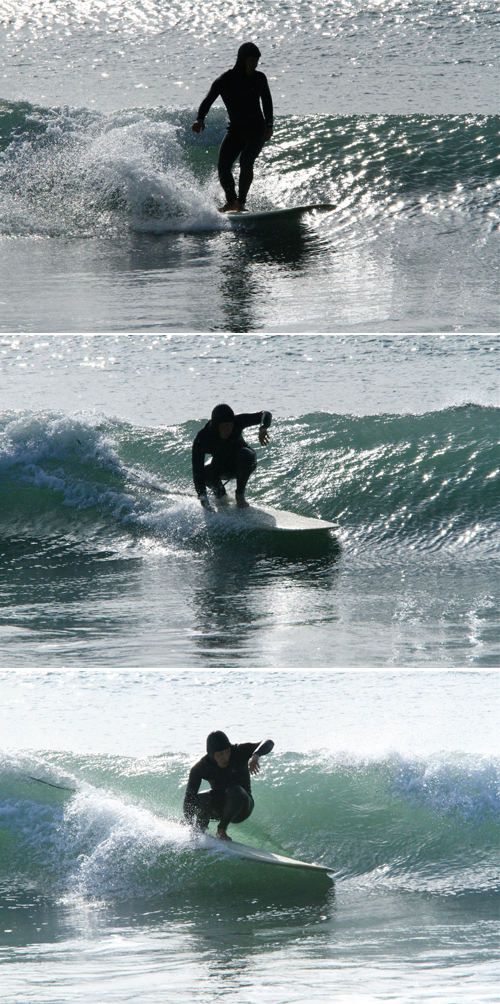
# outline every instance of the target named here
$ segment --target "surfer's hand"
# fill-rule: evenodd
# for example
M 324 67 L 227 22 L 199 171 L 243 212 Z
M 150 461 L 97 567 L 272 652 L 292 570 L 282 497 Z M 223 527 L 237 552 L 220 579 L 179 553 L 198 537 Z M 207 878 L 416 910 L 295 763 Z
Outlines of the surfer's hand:
M 259 428 L 259 440 L 261 445 L 267 445 L 269 442 L 269 436 L 267 430 L 263 426 Z
M 268 142 L 271 138 L 273 134 L 273 129 L 272 127 L 268 127 L 266 131 L 265 142 Z
M 249 769 L 251 774 L 254 775 L 260 772 L 259 759 L 257 756 L 253 755 L 249 762 Z
M 205 129 L 205 124 L 202 120 L 198 119 L 193 123 L 192 127 L 192 131 L 193 131 L 198 134 L 199 133 Z

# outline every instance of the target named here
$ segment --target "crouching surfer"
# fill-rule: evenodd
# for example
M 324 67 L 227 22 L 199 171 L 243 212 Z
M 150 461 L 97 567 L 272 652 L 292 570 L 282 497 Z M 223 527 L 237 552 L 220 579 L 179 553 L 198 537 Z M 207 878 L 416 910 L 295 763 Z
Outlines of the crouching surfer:
M 245 428 L 259 425 L 259 442 L 263 447 L 269 443 L 268 429 L 272 419 L 271 413 L 266 411 L 236 415 L 228 404 L 219 404 L 212 411 L 211 419 L 196 435 L 192 448 L 192 463 L 194 486 L 203 508 L 211 509 L 207 495 L 207 485 L 213 490 L 217 499 L 222 499 L 227 495 L 222 479 L 236 479 L 236 487 L 235 500 L 238 507 L 246 507 L 245 490 L 248 479 L 257 466 L 256 452 L 243 440 L 242 432 Z M 205 465 L 205 454 L 212 455 L 212 460 Z
M 227 827 L 232 823 L 240 823 L 250 816 L 255 806 L 251 791 L 250 774 L 255 775 L 260 771 L 259 758 L 273 750 L 274 742 L 269 739 L 261 743 L 231 744 L 226 734 L 220 731 L 213 731 L 207 738 L 206 747 L 207 753 L 191 768 L 184 800 L 184 820 L 203 832 L 207 830 L 210 820 L 218 820 L 217 837 L 224 840 L 232 839 L 227 835 Z M 208 781 L 211 790 L 199 794 L 199 789 L 203 780 Z

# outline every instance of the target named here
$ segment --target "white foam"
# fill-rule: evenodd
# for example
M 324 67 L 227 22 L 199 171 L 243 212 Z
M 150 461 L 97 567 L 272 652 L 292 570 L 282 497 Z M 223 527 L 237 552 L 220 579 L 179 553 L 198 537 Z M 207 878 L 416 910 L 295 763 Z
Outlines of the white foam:
M 0 208 L 0 231 L 6 234 L 71 235 L 122 233 L 124 224 L 142 232 L 162 233 L 171 230 L 201 230 L 227 227 L 228 223 L 217 213 L 213 178 L 202 184 L 185 163 L 181 123 L 136 110 L 103 116 L 84 109 L 48 109 L 43 112 L 33 112 L 26 121 L 35 125 L 33 132 L 28 131 L 22 143 L 11 143 L 4 158 L 2 196 Z
M 211 213 L 207 198 L 194 176 L 184 164 L 182 148 L 178 139 L 179 128 L 170 122 L 154 122 L 139 116 L 132 122 L 113 122 L 91 142 L 82 160 L 82 166 L 99 186 L 108 192 L 119 191 L 125 199 L 133 228 L 158 232 L 168 223 L 174 226 L 179 215 L 202 219 L 215 217 L 215 209 Z
M 48 413 L 32 413 L 7 422 L 0 437 L 0 469 L 7 469 L 18 464 L 29 466 L 39 463 L 46 459 L 57 460 L 64 460 L 70 455 L 77 456 L 83 461 L 96 459 L 108 465 L 118 468 L 119 462 L 111 441 L 102 431 L 102 425 L 104 421 L 110 422 L 101 413 L 82 413 L 71 415 L 56 415 Z
M 190 846 L 190 831 L 177 823 L 160 817 L 139 805 L 128 803 L 113 795 L 96 789 L 88 789 L 77 794 L 67 807 L 65 814 L 66 840 L 73 849 L 73 868 L 68 884 L 71 894 L 98 897 L 123 893 L 128 894 L 143 883 L 151 885 L 150 871 L 158 866 L 162 872 L 168 859 Z M 163 881 L 168 881 L 168 867 L 162 875 Z

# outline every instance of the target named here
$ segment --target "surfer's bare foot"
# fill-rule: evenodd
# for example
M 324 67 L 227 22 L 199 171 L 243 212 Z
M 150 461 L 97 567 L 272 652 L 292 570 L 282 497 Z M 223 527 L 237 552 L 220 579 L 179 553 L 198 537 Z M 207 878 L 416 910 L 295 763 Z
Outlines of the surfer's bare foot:
M 222 840 L 231 841 L 232 837 L 231 839 L 227 834 L 226 830 L 223 829 L 219 827 L 216 832 L 216 837 Z
M 246 500 L 244 494 L 239 494 L 237 491 L 235 494 L 235 499 L 237 507 L 242 508 L 249 507 L 249 503 Z
M 242 207 L 238 199 L 226 202 L 224 206 L 219 208 L 219 212 L 241 211 Z

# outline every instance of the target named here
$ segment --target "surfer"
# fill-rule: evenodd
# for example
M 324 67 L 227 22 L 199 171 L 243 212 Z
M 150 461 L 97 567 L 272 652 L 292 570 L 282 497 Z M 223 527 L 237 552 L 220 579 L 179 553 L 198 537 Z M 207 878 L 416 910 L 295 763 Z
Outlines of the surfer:
M 227 494 L 222 479 L 228 480 L 236 478 L 235 500 L 238 507 L 246 507 L 245 490 L 248 479 L 257 466 L 256 452 L 243 440 L 242 430 L 250 426 L 259 425 L 259 442 L 263 447 L 269 443 L 268 429 L 273 418 L 270 412 L 265 411 L 235 415 L 230 406 L 226 404 L 219 404 L 212 411 L 211 419 L 196 435 L 192 448 L 192 464 L 194 485 L 199 499 L 204 508 L 211 510 L 207 494 L 207 485 L 214 491 L 216 498 L 223 499 Z M 211 454 L 212 460 L 205 465 L 205 454 Z
M 221 731 L 214 731 L 207 736 L 206 747 L 207 753 L 190 770 L 183 806 L 184 818 L 188 823 L 205 833 L 211 819 L 218 820 L 216 836 L 224 840 L 232 839 L 227 835 L 227 828 L 230 823 L 240 823 L 249 817 L 255 807 L 251 791 L 250 774 L 255 775 L 260 771 L 259 758 L 273 750 L 274 742 L 269 739 L 261 743 L 231 744 L 226 734 Z M 203 779 L 209 782 L 211 790 L 198 794 Z
M 261 54 L 257 46 L 250 41 L 240 46 L 235 66 L 216 79 L 200 105 L 192 130 L 198 134 L 205 129 L 205 118 L 210 108 L 218 96 L 222 97 L 229 116 L 228 128 L 219 151 L 218 166 L 219 179 L 226 196 L 226 204 L 221 208 L 222 212 L 244 210 L 247 194 L 253 179 L 253 165 L 264 144 L 273 135 L 273 104 L 266 76 L 256 69 Z M 240 159 L 239 187 L 237 196 L 232 167 L 239 155 Z

